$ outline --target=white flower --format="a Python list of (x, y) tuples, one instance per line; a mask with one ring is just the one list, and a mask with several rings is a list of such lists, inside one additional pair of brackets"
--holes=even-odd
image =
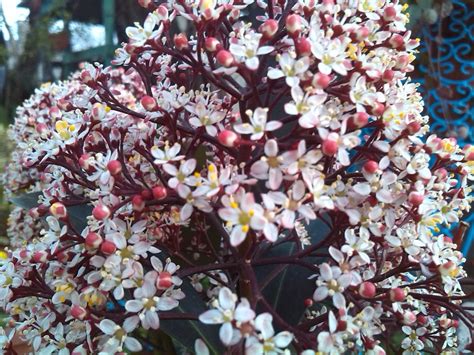
[(283, 331), (277, 334), (276, 335), (272, 324), (273, 318), (270, 313), (263, 313), (256, 317), (255, 322), (255, 328), (260, 333), (258, 337), (251, 337), (246, 341), (245, 348), (245, 354), (250, 355), (274, 355), (284, 353), (290, 354), (286, 348), (289, 346), (293, 339), (293, 335), (287, 331)]
[(236, 344), (241, 339), (241, 334), (239, 330), (235, 329), (233, 325), (234, 321), (238, 324), (248, 322), (254, 319), (255, 313), (250, 307), (249, 302), (244, 297), (237, 305), (237, 296), (231, 292), (228, 288), (224, 287), (219, 290), (218, 299), (213, 301), (212, 306), (215, 308), (205, 312), (199, 316), (199, 320), (203, 323), (208, 324), (222, 324), (219, 333), (221, 341), (227, 346)]
[(286, 113), (290, 115), (300, 115), (299, 121), (299, 125), (304, 128), (315, 128), (319, 123), (321, 108), (322, 104), (327, 100), (327, 95), (325, 92), (314, 94), (307, 92), (305, 93), (299, 85), (296, 85), (291, 87), (291, 93), (293, 101), (286, 103), (284, 107)]
[(318, 279), (316, 283), (318, 286), (313, 295), (313, 299), (316, 301), (321, 301), (327, 298), (327, 296), (332, 296), (333, 300), (333, 304), (339, 309), (345, 302), (342, 292), (351, 284), (352, 278), (350, 274), (342, 273), (340, 268), (336, 266), (331, 267), (328, 263), (324, 263), (320, 265), (320, 274)]
[(230, 241), (233, 246), (237, 246), (243, 242), (250, 228), (257, 231), (263, 230), (266, 222), (264, 215), (264, 208), (255, 202), (253, 193), (240, 193), (235, 196), (236, 197), (224, 195), (222, 198), (222, 202), (225, 207), (218, 210), (219, 215), (232, 229), (230, 236)]
[(196, 207), (200, 210), (206, 212), (212, 212), (212, 207), (206, 199), (205, 192), (204, 190), (197, 190), (193, 191), (187, 186), (182, 184), (178, 184), (177, 189), (178, 195), (186, 201), (185, 205), (181, 209), (180, 215), (181, 221), (185, 221), (191, 217), (193, 211), (193, 207)]
[(126, 33), (129, 38), (131, 43), (137, 46), (142, 46), (150, 38), (154, 37), (158, 35), (162, 29), (162, 25), (160, 25), (159, 29), (155, 31), (155, 28), (159, 22), (159, 20), (155, 13), (150, 13), (145, 20), (143, 27), (137, 23), (135, 23), (135, 27), (130, 26), (126, 28)]
[(300, 76), (303, 76), (307, 71), (309, 67), (309, 57), (305, 56), (296, 60), (294, 59), (296, 54), (287, 52), (279, 56), (278, 59), (280, 69), (270, 69), (268, 73), (268, 78), (275, 80), (285, 76), (286, 82), (288, 86), (293, 87), (299, 84), (300, 80)]
[(139, 321), (137, 317), (130, 317), (125, 320), (121, 327), (111, 320), (107, 319), (102, 320), (99, 325), (100, 330), (105, 334), (104, 338), (105, 342), (100, 345), (101, 350), (100, 354), (111, 354), (124, 351), (124, 347), (130, 351), (135, 352), (142, 350), (142, 346), (139, 341), (129, 335), (137, 326)]
[(178, 170), (174, 165), (170, 164), (163, 164), (163, 168), (168, 174), (173, 177), (168, 181), (168, 185), (170, 188), (177, 189), (178, 185), (186, 184), (190, 184), (191, 181), (190, 176), (194, 171), (196, 167), (196, 163), (197, 163), (195, 159), (190, 159), (183, 162), (182, 161)]
[(153, 287), (143, 288), (140, 300), (129, 300), (125, 303), (125, 307), (128, 312), (139, 313), (138, 318), (139, 318), (144, 329), (158, 329), (160, 324), (159, 320), (158, 311), (168, 311), (175, 308), (179, 305), (178, 301), (170, 297), (162, 296), (156, 296), (157, 290)]
[(250, 123), (246, 123), (238, 124), (234, 125), (235, 131), (242, 134), (251, 134), (250, 139), (253, 140), (258, 140), (262, 138), (267, 131), (272, 131), (276, 130), (282, 126), (282, 123), (278, 121), (271, 121), (267, 123), (268, 108), (258, 108), (253, 111), (248, 110), (246, 113), (250, 119)]
[(275, 49), (270, 46), (260, 46), (260, 40), (262, 36), (261, 34), (249, 31), (248, 30), (245, 34), (230, 43), (229, 50), (239, 62), (244, 62), (247, 68), (253, 71), (257, 70), (259, 65), (259, 61), (258, 56), (270, 53)]
[(199, 102), (193, 106), (187, 106), (187, 110), (194, 114), (189, 120), (190, 124), (195, 127), (205, 127), (207, 133), (212, 136), (216, 136), (218, 131), (214, 124), (218, 123), (224, 119), (227, 114), (223, 111), (216, 111), (209, 109), (209, 105), (202, 102)]
[(284, 164), (283, 157), (278, 156), (278, 146), (277, 141), (272, 139), (273, 140), (269, 140), (265, 143), (264, 150), (266, 157), (263, 157), (258, 161), (252, 164), (250, 174), (255, 177), (261, 180), (268, 180), (268, 185), (273, 191), (279, 188), (283, 180), (283, 172)]
[(151, 147), (151, 155), (155, 158), (154, 163), (158, 165), (164, 164), (173, 161), (178, 161), (184, 158), (184, 155), (178, 155), (181, 149), (181, 145), (179, 143), (175, 143), (171, 148), (167, 141), (163, 150), (156, 146)]

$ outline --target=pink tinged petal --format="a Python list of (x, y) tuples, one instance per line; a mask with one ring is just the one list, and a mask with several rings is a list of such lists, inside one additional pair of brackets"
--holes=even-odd
[(338, 278), (338, 284), (345, 289), (350, 285), (352, 280), (352, 276), (349, 274), (344, 274)]
[(381, 190), (376, 193), (376, 196), (379, 201), (385, 203), (389, 203), (393, 202), (393, 197), (390, 191), (383, 189), (385, 190)]
[(335, 293), (333, 296), (333, 302), (334, 306), (338, 309), (345, 309), (346, 305), (346, 302), (344, 296), (340, 293)]
[(218, 213), (219, 217), (225, 221), (229, 221), (235, 224), (236, 223), (238, 222), (239, 218), (239, 212), (237, 209), (229, 208), (222, 208), (218, 210)]
[(284, 210), (284, 211), (282, 214), (282, 224), (284, 228), (292, 229), (294, 227), (295, 213), (294, 211), (288, 210)]
[(262, 313), (256, 318), (255, 323), (256, 328), (261, 332), (264, 339), (270, 339), (274, 334), (274, 330), (272, 324), (273, 318), (271, 314), (269, 313)]
[(254, 319), (255, 317), (255, 312), (251, 309), (249, 305), (245, 305), (239, 304), (236, 309), (235, 312), (235, 318), (237, 321), (244, 322), (248, 322)]
[(243, 210), (247, 212), (251, 209), (254, 209), (255, 201), (255, 199), (253, 193), (246, 193), (243, 197), (241, 201), (241, 205), (242, 209)]
[(153, 329), (158, 329), (160, 324), (158, 315), (156, 312), (148, 311), (145, 314), (145, 320), (149, 327)]
[(209, 350), (207, 346), (203, 340), (199, 339), (198, 338), (195, 342), (194, 350), (195, 350), (196, 355), (210, 355)]
[(359, 183), (355, 185), (354, 184), (353, 190), (354, 188), (354, 191), (363, 196), (366, 196), (370, 194), (371, 193), (371, 189), (370, 184), (366, 183)]
[(332, 280), (333, 276), (333, 273), (331, 268), (329, 264), (325, 263), (323, 263), (320, 267), (320, 274), (322, 278), (326, 281)]
[(267, 240), (274, 242), (277, 240), (278, 236), (278, 228), (272, 223), (266, 223), (264, 228), (263, 231), (264, 234)]
[(247, 123), (242, 123), (244, 124), (238, 124), (234, 125), (234, 129), (237, 133), (244, 134), (251, 134), (255, 131), (254, 130), (253, 126)]
[(179, 302), (174, 299), (170, 297), (161, 297), (158, 303), (158, 307), (157, 307), (159, 310), (166, 311), (176, 308), (179, 304)]
[(265, 131), (273, 131), (279, 129), (281, 126), (282, 128), (282, 123), (278, 121), (271, 121), (267, 123), (265, 127)]
[(232, 310), (235, 308), (236, 296), (226, 287), (224, 287), (220, 289), (218, 297), (220, 306), (223, 308), (227, 310)]
[(232, 343), (233, 333), (233, 329), (231, 323), (227, 322), (229, 323), (224, 323), (221, 327), (219, 331), (219, 336), (224, 345), (229, 345)]
[(134, 338), (132, 337), (127, 337), (124, 342), (125, 347), (132, 352), (137, 352), (142, 350), (142, 346), (140, 342)]
[(311, 220), (316, 219), (317, 217), (313, 209), (308, 205), (303, 205), (299, 207), (298, 212), (304, 217)]
[(185, 204), (182, 208), (180, 212), (180, 217), (181, 221), (185, 221), (189, 219), (191, 216), (193, 212), (193, 206), (190, 204)]
[(151, 259), (151, 263), (153, 267), (156, 271), (161, 272), (163, 271), (163, 264), (160, 259), (155, 256), (152, 256)]
[(319, 121), (317, 117), (311, 114), (306, 114), (299, 118), (298, 122), (301, 127), (304, 128), (308, 129), (316, 127), (318, 125)]
[(295, 104), (295, 103), (292, 102), (284, 104), (284, 108), (285, 112), (290, 115), (298, 115), (299, 113), (297, 108)]
[(126, 302), (125, 306), (126, 310), (133, 313), (137, 313), (141, 311), (143, 308), (143, 302), (136, 300), (130, 300)]
[(271, 189), (276, 190), (279, 188), (283, 180), (283, 175), (280, 169), (275, 168), (271, 168), (269, 171), (269, 176), (268, 185)]
[(124, 290), (122, 285), (119, 285), (114, 289), (113, 294), (116, 300), (121, 300), (124, 296)]
[(284, 331), (279, 333), (273, 339), (276, 346), (282, 349), (286, 348), (291, 343), (293, 339), (293, 335), (289, 332), (288, 331)]
[(115, 333), (116, 329), (116, 324), (112, 321), (108, 319), (105, 319), (100, 322), (99, 327), (103, 333), (104, 333), (108, 335), (112, 335)]
[(328, 291), (327, 287), (323, 286), (321, 286), (317, 288), (313, 294), (313, 299), (316, 301), (321, 301), (325, 299), (328, 295)]
[(217, 135), (217, 131), (218, 132), (216, 127), (212, 125), (207, 125), (206, 127), (206, 131), (210, 136), (214, 137)]
[(329, 313), (328, 319), (329, 325), (329, 329), (331, 333), (334, 333), (336, 331), (338, 323), (336, 318), (333, 312), (331, 310)]
[(188, 175), (192, 173), (195, 170), (197, 162), (195, 159), (189, 159), (182, 165), (180, 170), (185, 174)]
[(234, 227), (231, 233), (230, 238), (230, 242), (232, 246), (237, 246), (241, 244), (245, 239), (247, 232), (245, 232), (242, 230), (242, 226), (238, 225), (235, 227)]
[(266, 161), (260, 160), (252, 164), (250, 174), (258, 179), (262, 180), (267, 178), (268, 176), (268, 169), (269, 167)]
[(174, 165), (170, 164), (165, 164), (164, 163), (163, 168), (165, 171), (167, 173), (172, 176), (176, 176), (178, 172), (178, 170)]
[(278, 145), (276, 141), (277, 140), (272, 139), (270, 140), (268, 140), (264, 147), (265, 155), (269, 157), (273, 157), (277, 156), (278, 152)]
[(304, 183), (300, 180), (298, 180), (293, 186), (292, 194), (293, 200), (299, 201), (298, 200), (302, 199), (305, 194), (306, 190)]
[(221, 324), (225, 321), (224, 320), (222, 313), (216, 309), (212, 309), (205, 312), (199, 316), (199, 321), (205, 324)]
[(257, 70), (259, 65), (259, 61), (258, 57), (253, 57), (251, 58), (250, 58), (245, 61), (245, 66), (246, 64), (247, 68), (253, 71)]
[(269, 70), (267, 75), (268, 77), (269, 78), (273, 80), (278, 79), (284, 76), (284, 74), (281, 70), (272, 68), (272, 69)]
[(344, 254), (338, 249), (332, 246), (329, 247), (329, 252), (332, 258), (338, 263), (340, 263), (343, 259), (344, 261)]

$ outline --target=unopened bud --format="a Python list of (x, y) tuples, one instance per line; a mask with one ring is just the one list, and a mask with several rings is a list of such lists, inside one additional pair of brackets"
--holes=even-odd
[(405, 300), (406, 296), (406, 294), (405, 290), (402, 289), (397, 287), (390, 290), (389, 293), (390, 300), (393, 302), (401, 302)]
[(98, 220), (102, 220), (106, 219), (110, 217), (111, 213), (110, 209), (106, 206), (102, 204), (99, 204), (93, 208), (92, 214), (94, 218)]
[(230, 67), (234, 62), (234, 58), (232, 54), (229, 51), (225, 50), (220, 50), (217, 54), (216, 56), (217, 62), (221, 65), (225, 67)]
[(327, 139), (323, 141), (322, 146), (322, 153), (328, 156), (334, 156), (338, 151), (339, 146), (337, 141), (329, 139)]
[(328, 75), (319, 72), (315, 74), (313, 78), (312, 83), (314, 87), (323, 89), (327, 88), (331, 80), (331, 77)]
[(32, 258), (33, 262), (38, 263), (44, 263), (47, 261), (48, 257), (48, 253), (45, 251), (35, 251), (32, 256)]
[(162, 290), (163, 290), (167, 289), (173, 285), (172, 279), (172, 275), (168, 272), (164, 271), (162, 272), (160, 272), (158, 277), (156, 281), (156, 285), (157, 289)]
[(217, 51), (217, 50), (220, 45), (220, 43), (216, 38), (212, 37), (207, 37), (205, 40), (204, 47), (205, 45), (206, 50), (210, 52), (214, 52)]
[(309, 56), (311, 53), (311, 45), (310, 41), (306, 38), (304, 37), (300, 37), (295, 40), (295, 48), (297, 52), (300, 56)]
[(90, 167), (90, 158), (91, 158), (89, 154), (83, 154), (79, 159), (79, 164), (84, 170), (88, 170)]
[(291, 34), (299, 33), (301, 31), (302, 27), (302, 19), (299, 15), (295, 14), (294, 14), (287, 16), (286, 23), (286, 27), (287, 31)]
[(122, 170), (122, 165), (120, 161), (116, 160), (112, 160), (107, 164), (107, 168), (111, 175), (118, 175)]
[(408, 200), (413, 206), (420, 206), (424, 199), (424, 195), (418, 192), (414, 191), (413, 191), (409, 193)]
[(132, 199), (132, 204), (133, 210), (140, 212), (141, 211), (145, 208), (145, 202), (142, 197), (141, 195), (135, 195)]
[(85, 245), (87, 249), (97, 249), (102, 244), (103, 240), (103, 238), (98, 234), (93, 232), (89, 232), (91, 233), (88, 233), (85, 239)]
[(366, 172), (370, 174), (374, 174), (378, 169), (379, 167), (377, 162), (372, 160), (369, 160), (364, 164), (363, 169)]
[(72, 305), (71, 308), (71, 316), (76, 319), (80, 320), (84, 320), (87, 316), (88, 313), (86, 309), (78, 305)]
[(189, 42), (188, 44), (188, 39), (185, 33), (181, 33), (174, 36), (174, 41), (175, 47), (179, 50), (183, 50), (188, 48)]
[(353, 123), (357, 128), (361, 128), (368, 124), (369, 119), (369, 115), (365, 112), (357, 112), (353, 117)]
[(383, 15), (385, 20), (390, 21), (394, 20), (397, 15), (397, 11), (394, 6), (389, 6), (384, 9), (384, 15)]
[(404, 44), (404, 39), (401, 35), (397, 34), (393, 34), (391, 38), (389, 40), (390, 45), (394, 48), (401, 48)]
[(240, 139), (240, 136), (234, 132), (230, 130), (224, 130), (218, 134), (218, 142), (227, 147), (233, 147), (237, 146)]
[(112, 242), (107, 240), (103, 242), (100, 247), (101, 252), (105, 254), (106, 255), (111, 255), (111, 254), (115, 253), (116, 249), (117, 249), (115, 244)]
[(51, 214), (55, 217), (59, 219), (65, 218), (67, 215), (67, 210), (65, 206), (61, 203), (60, 202), (56, 202), (52, 204), (49, 209)]
[(146, 95), (139, 101), (144, 109), (148, 111), (153, 111), (157, 108), (157, 104), (156, 100), (153, 97)]
[(153, 197), (158, 200), (161, 200), (167, 197), (167, 190), (165, 187), (161, 186), (157, 186), (152, 189), (152, 191)]
[(363, 282), (359, 287), (359, 294), (363, 297), (369, 299), (375, 297), (376, 293), (376, 288), (374, 283), (366, 281), (367, 282)]
[(272, 19), (268, 19), (259, 27), (259, 31), (263, 34), (263, 36), (268, 39), (271, 38), (275, 35), (278, 30), (278, 23), (276, 20)]

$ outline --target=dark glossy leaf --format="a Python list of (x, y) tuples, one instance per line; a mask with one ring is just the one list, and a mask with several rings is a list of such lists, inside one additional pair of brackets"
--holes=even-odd
[[(257, 267), (256, 272), (259, 282), (263, 287), (263, 293), (267, 300), (284, 320), (293, 325), (298, 324), (304, 314), (306, 308), (304, 302), (305, 298), (312, 297), (315, 288), (315, 284), (307, 278), (315, 273), (304, 267), (298, 265), (288, 264), (283, 265), (277, 264)], [(311, 223), (307, 228), (312, 244), (318, 243), (327, 236), (329, 229), (323, 221), (317, 220)], [(289, 256), (296, 252), (296, 247), (294, 243), (285, 243), (280, 245), (275, 246), (262, 256), (262, 258), (280, 257)], [(322, 261), (315, 258), (304, 258), (305, 261), (318, 264)], [(273, 276), (275, 277), (269, 282), (266, 281)]]
[(39, 197), (43, 194), (40, 192), (34, 192), (32, 193), (27, 193), (13, 197), (10, 200), (12, 203), (19, 207), (26, 209), (30, 209), (39, 206), (38, 201)]
[[(161, 320), (160, 324), (160, 328), (173, 339), (176, 343), (193, 352), (195, 340), (201, 338), (205, 342), (209, 349), (211, 354), (223, 354), (223, 348), (218, 336), (219, 325), (205, 325), (196, 320)], [(205, 312), (208, 308), (197, 291), (192, 286), (187, 280), (184, 280), (181, 288), (187, 297), (180, 301), (178, 308), (172, 310), (175, 312), (190, 313), (197, 316)]]

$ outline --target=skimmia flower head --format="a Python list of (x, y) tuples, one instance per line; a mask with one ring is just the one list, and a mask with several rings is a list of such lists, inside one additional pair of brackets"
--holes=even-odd
[[(197, 354), (384, 354), (393, 334), (401, 334), (399, 348), (411, 355), (424, 351), (449, 354), (457, 351), (457, 326), (462, 322), (472, 329), (474, 319), (461, 302), (470, 296), (462, 290), (468, 280), (462, 266), (466, 259), (459, 250), (465, 226), (459, 222), (472, 203), (473, 147), (460, 148), (455, 140), (429, 135), (428, 117), (423, 115), (423, 100), (409, 77), (418, 44), (407, 29), (407, 11), (397, 0), (233, 1), (202, 0), (164, 1), (139, 0), (149, 13), (144, 23), (126, 28), (129, 41), (116, 51), (115, 67), (86, 64), (66, 81), (43, 85), (18, 108), (9, 132), (16, 146), (2, 179), (8, 196), (19, 205), (10, 214), (8, 231), (10, 246), (0, 258), (0, 306), (10, 321), (0, 336), (1, 352), (12, 353), (20, 340), (32, 354), (103, 354), (152, 351), (157, 336)], [(184, 23), (190, 31), (178, 33)], [(450, 229), (453, 238), (440, 232)]]

